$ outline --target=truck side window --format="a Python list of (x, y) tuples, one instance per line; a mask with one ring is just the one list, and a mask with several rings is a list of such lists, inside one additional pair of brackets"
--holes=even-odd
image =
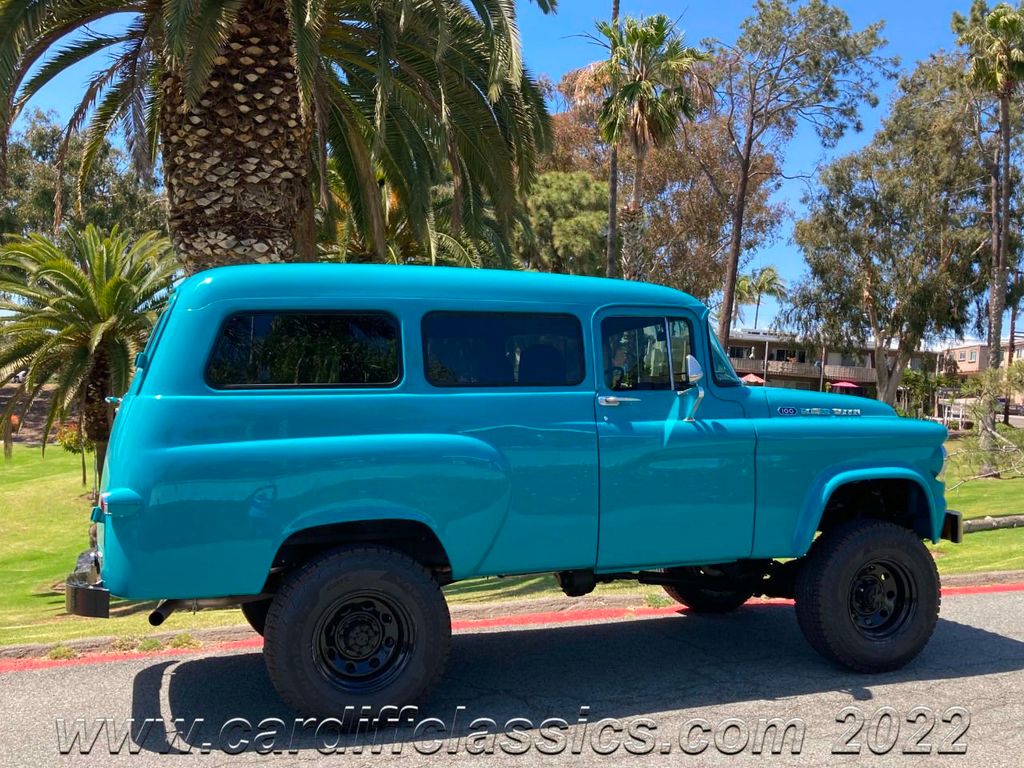
[(229, 317), (222, 327), (207, 365), (206, 380), (211, 387), (219, 389), (274, 387), (381, 387), (394, 385), (400, 378), (400, 333), (397, 320), (383, 312), (260, 312), (240, 312)]
[(672, 388), (669, 370), (668, 340), (665, 319), (661, 317), (623, 317), (604, 318), (601, 325), (605, 383), (611, 390), (666, 390)]
[(689, 322), (683, 319), (669, 319), (668, 323), (671, 346), (671, 355), (673, 370), (673, 381), (675, 390), (685, 390), (691, 385), (687, 373), (686, 357), (692, 353), (692, 337)]
[(719, 386), (734, 387), (743, 386), (726, 354), (718, 340), (715, 329), (709, 324), (708, 329), (713, 378)]
[(582, 326), (575, 316), (564, 314), (528, 313), (432, 312), (424, 317), (422, 327), (426, 378), (433, 386), (450, 387), (574, 386), (583, 381), (584, 371)]

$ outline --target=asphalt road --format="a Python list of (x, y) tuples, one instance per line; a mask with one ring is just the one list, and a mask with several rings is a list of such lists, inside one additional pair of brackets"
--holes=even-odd
[[(1020, 766), (1024, 757), (1024, 592), (946, 596), (936, 634), (925, 652), (904, 671), (863, 677), (839, 670), (816, 656), (802, 640), (790, 605), (750, 605), (729, 616), (711, 618), (688, 615), (457, 633), (445, 681), (417, 715), (421, 731), (386, 729), (375, 736), (343, 737), (344, 754), (323, 755), (339, 737), (329, 722), (318, 736), (310, 729), (254, 740), (261, 719), (277, 716), (290, 725), (294, 718), (275, 698), (258, 651), (164, 656), (0, 674), (0, 766), (99, 765), (304, 765), (320, 760), (335, 766), (486, 764), (506, 766), (615, 764), (629, 760), (632, 765), (889, 765), (916, 764)], [(190, 735), (176, 741), (173, 757), (164, 730), (154, 725), (131, 755), (126, 744), (115, 758), (102, 732), (90, 754), (81, 755), (79, 742), (66, 757), (59, 754), (57, 719), (106, 718), (131, 718), (138, 724), (149, 718), (203, 720)], [(491, 718), (496, 723), (493, 756), (472, 755), (465, 740), (456, 745), (436, 722), (421, 726), (431, 715), (450, 726), (457, 712), (455, 731), (466, 735), (474, 718)], [(566, 731), (549, 724), (547, 740), (521, 723), (525, 736), (503, 735), (511, 718), (526, 718), (536, 727), (549, 717), (573, 723)], [(770, 754), (771, 740), (760, 739), (772, 717), (794, 722), (779, 755)], [(284, 753), (261, 756), (254, 751), (258, 744)], [(578, 723), (580, 707), (589, 707), (586, 727)], [(228, 756), (248, 738), (248, 751)], [(383, 754), (372, 754), (374, 738)], [(492, 730), (485, 722), (471, 730)], [(961, 749), (965, 754), (936, 754)]]

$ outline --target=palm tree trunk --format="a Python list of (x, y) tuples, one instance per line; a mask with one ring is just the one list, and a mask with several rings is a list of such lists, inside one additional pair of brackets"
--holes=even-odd
[[(1019, 301), (1015, 301), (1010, 307), (1009, 318), (1009, 327), (1008, 354), (1006, 362), (1007, 367), (1011, 366), (1014, 361), (1015, 347), (1016, 323), (1016, 317), (1018, 310), (1018, 305)], [(1003, 417), (1003, 422), (1006, 426), (1010, 424), (1010, 405), (1011, 393), (1008, 386), (1005, 398)]]
[[(1005, 308), (1007, 281), (1007, 265), (1009, 210), (1011, 183), (1009, 175), (1010, 130), (1009, 97), (1001, 94), (999, 102), (999, 128), (1000, 150), (998, 177), (998, 195), (996, 191), (996, 179), (993, 179), (992, 196), (993, 207), (997, 212), (997, 222), (994, 227), (989, 299), (989, 328), (988, 347), (989, 367), (995, 369), (1001, 368), (1001, 346), (1002, 318)], [(990, 453), (996, 449), (994, 437), (998, 404), (996, 391), (985, 392), (981, 405), (980, 450)], [(996, 476), (996, 467), (985, 454), (980, 473), (992, 476)]]
[(170, 213), (169, 223), (172, 239), (189, 273), (224, 264), (310, 260), (315, 256), (311, 231), (313, 218), (305, 209), (309, 191), (311, 131), (301, 106), (284, 0), (245, 0), (223, 51), (216, 59), (206, 88), (195, 104), (187, 104), (180, 72), (171, 72), (162, 83), (162, 152)]
[(759, 309), (761, 301), (761, 294), (757, 292), (756, 297), (755, 307), (754, 328), (756, 330), (758, 326)]
[(636, 166), (633, 184), (630, 207), (635, 211), (640, 211), (642, 208), (642, 185), (645, 168), (646, 158), (645, 154), (638, 152), (636, 159)]
[[(618, 206), (618, 149), (614, 144), (610, 147), (609, 164), (609, 190), (608, 229), (606, 247), (606, 276), (610, 278), (619, 277), (621, 273), (617, 250), (618, 230), (617, 224)], [(618, 26), (620, 11), (620, 0), (612, 0), (612, 6), (611, 21), (614, 26)]]
[(98, 488), (101, 478), (111, 430), (111, 409), (105, 398), (110, 395), (112, 387), (110, 363), (107, 351), (101, 344), (95, 351), (85, 385), (80, 426), (89, 440), (93, 442), (95, 449), (96, 471), (96, 483)]
[(641, 153), (637, 153), (636, 166), (630, 203), (621, 213), (622, 251), (622, 277), (627, 280), (639, 281), (645, 278), (644, 231), (644, 216), (642, 204), (642, 184), (646, 157)]

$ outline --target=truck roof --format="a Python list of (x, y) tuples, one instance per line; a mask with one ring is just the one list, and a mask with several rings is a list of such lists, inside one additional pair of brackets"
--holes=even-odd
[(702, 307), (700, 302), (688, 294), (668, 287), (646, 283), (612, 279), (522, 271), (423, 266), (322, 263), (298, 263), (294, 264), (262, 264), (221, 267), (199, 273), (187, 279), (176, 288), (178, 306), (197, 308), (219, 300), (245, 298), (362, 297), (440, 299), (477, 299), (489, 301), (527, 301), (566, 305), (651, 304)]

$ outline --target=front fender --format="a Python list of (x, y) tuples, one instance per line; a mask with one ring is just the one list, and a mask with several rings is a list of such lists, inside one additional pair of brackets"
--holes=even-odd
[(837, 468), (830, 472), (821, 474), (812, 485), (805, 497), (793, 534), (792, 551), (800, 555), (807, 554), (825, 509), (834, 493), (843, 486), (853, 483), (874, 480), (908, 480), (918, 485), (928, 505), (931, 535), (934, 542), (939, 539), (945, 507), (937, 508), (935, 494), (929, 486), (937, 484), (912, 467), (899, 466), (871, 467), (848, 469)]

